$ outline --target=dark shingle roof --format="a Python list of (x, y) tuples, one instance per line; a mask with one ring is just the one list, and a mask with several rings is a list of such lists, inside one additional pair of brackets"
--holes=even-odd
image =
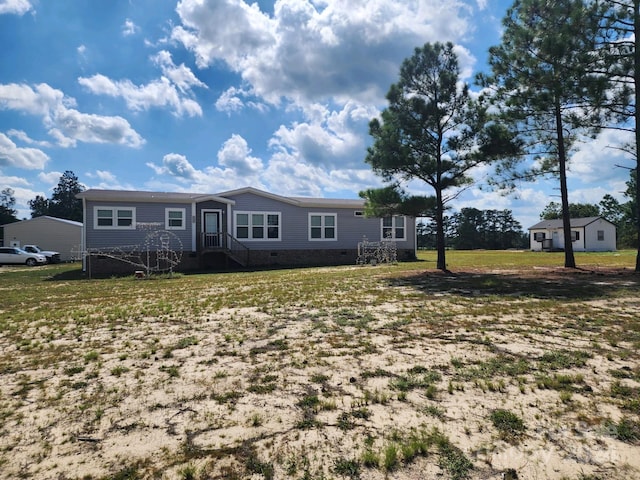
[[(563, 223), (562, 219), (555, 219), (553, 220), (544, 220), (530, 227), (529, 226), (529, 230), (538, 229), (554, 229), (563, 228)], [(570, 223), (571, 227), (577, 228), (584, 227), (594, 222), (599, 219), (607, 220), (602, 217), (598, 216), (596, 217), (592, 217), (574, 218), (570, 219)]]

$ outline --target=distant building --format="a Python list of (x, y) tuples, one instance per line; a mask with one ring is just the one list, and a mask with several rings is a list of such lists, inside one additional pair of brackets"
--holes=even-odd
[[(586, 217), (570, 219), (572, 244), (574, 251), (616, 251), (616, 226), (602, 217)], [(552, 220), (544, 220), (530, 227), (530, 247), (532, 251), (543, 251), (564, 250), (564, 231), (562, 218)]]
[(47, 216), (38, 217), (4, 225), (4, 245), (19, 247), (30, 244), (38, 245), (42, 250), (56, 251), (60, 253), (61, 261), (79, 260), (81, 257), (82, 223), (65, 219)]

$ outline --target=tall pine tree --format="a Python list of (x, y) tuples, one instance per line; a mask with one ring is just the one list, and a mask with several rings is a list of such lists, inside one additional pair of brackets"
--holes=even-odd
[(485, 87), (494, 89), (493, 100), (501, 110), (500, 121), (507, 125), (524, 143), (526, 152), (535, 158), (533, 165), (522, 170), (521, 158), (512, 157), (504, 162), (500, 171), (507, 180), (537, 178), (541, 175), (553, 175), (559, 180), (564, 235), (565, 267), (576, 268), (571, 235), (567, 175), (567, 167), (571, 152), (581, 135), (594, 134), (602, 124), (601, 111), (609, 84), (607, 58), (598, 51), (602, 45), (602, 11), (599, 3), (580, 0), (516, 0), (503, 20), (504, 32), (501, 44), (490, 49), (490, 64), (493, 74), (479, 79)]
[[(391, 190), (388, 186), (384, 195), (377, 195), (371, 190), (362, 193), (369, 203), (376, 203), (376, 198), (395, 199), (399, 209), (408, 205), (428, 207), (436, 225), (437, 268), (446, 271), (444, 220), (445, 207), (457, 194), (458, 188), (471, 182), (469, 171), (481, 163), (490, 161), (490, 147), (484, 150), (480, 147), (485, 139), (491, 138), (484, 133), (486, 110), (470, 97), (468, 86), (461, 81), (457, 56), (451, 43), (427, 43), (421, 48), (416, 48), (413, 56), (403, 61), (398, 82), (392, 85), (387, 95), (389, 106), (382, 112), (381, 117), (371, 120), (369, 128), (375, 143), (368, 149), (366, 160), (376, 173), (392, 184)], [(412, 197), (398, 191), (400, 185), (411, 180), (421, 180), (433, 189), (434, 197)], [(393, 190), (397, 191), (394, 198)]]

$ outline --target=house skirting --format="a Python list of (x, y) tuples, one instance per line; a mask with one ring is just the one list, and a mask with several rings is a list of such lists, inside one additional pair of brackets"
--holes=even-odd
[[(358, 257), (358, 253), (357, 249), (322, 249), (306, 250), (294, 249), (288, 250), (285, 249), (281, 250), (251, 250), (248, 255), (248, 262), (247, 267), (304, 266), (355, 265)], [(410, 249), (397, 249), (397, 259), (400, 261), (407, 261), (416, 259), (414, 250)]]
[[(267, 267), (355, 265), (358, 254), (357, 249), (316, 249), (314, 250), (250, 250), (248, 258), (248, 264), (244, 267)], [(139, 257), (128, 256), (124, 254), (118, 257), (96, 254), (88, 254), (85, 259), (85, 269), (89, 277), (104, 277), (114, 275), (133, 275), (138, 271), (146, 272), (146, 267), (141, 265)], [(179, 263), (171, 268), (176, 272), (204, 271), (220, 269), (243, 268), (222, 252), (200, 256), (194, 252), (183, 252)], [(397, 249), (397, 257), (398, 261), (408, 261), (415, 260), (415, 252), (411, 249)], [(157, 262), (155, 252), (149, 252), (148, 260), (146, 254), (143, 260), (149, 265), (154, 266), (160, 264), (165, 267), (161, 262)], [(151, 272), (155, 273), (152, 267)]]

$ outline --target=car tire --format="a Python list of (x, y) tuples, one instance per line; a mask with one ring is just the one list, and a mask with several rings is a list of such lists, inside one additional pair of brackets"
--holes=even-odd
[(26, 265), (32, 267), (36, 265), (37, 263), (37, 262), (34, 258), (30, 258), (26, 260)]

